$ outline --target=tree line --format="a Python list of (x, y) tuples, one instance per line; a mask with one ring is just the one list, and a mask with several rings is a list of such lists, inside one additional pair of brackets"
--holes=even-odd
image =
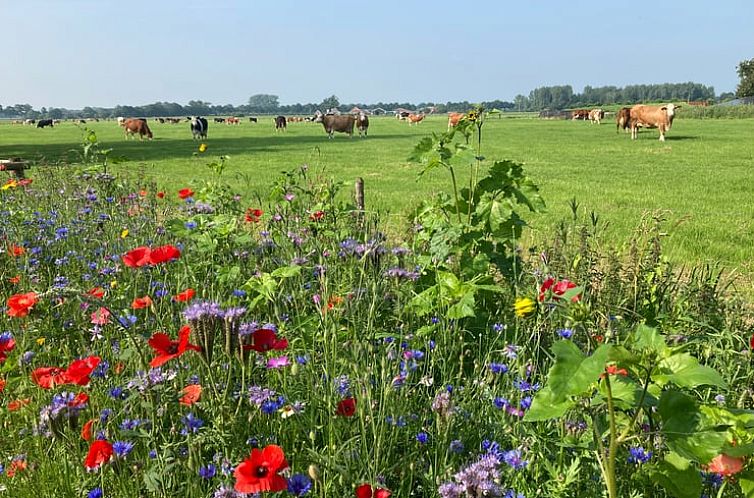
[[(380, 109), (389, 112), (400, 108), (418, 112), (431, 112), (440, 113), (465, 111), (477, 104), (466, 101), (441, 103), (431, 102), (410, 103), (405, 102), (341, 103), (335, 94), (317, 103), (280, 104), (278, 95), (266, 94), (251, 95), (246, 104), (236, 105), (228, 104), (220, 105), (200, 100), (192, 100), (183, 105), (173, 102), (160, 102), (139, 106), (118, 105), (112, 108), (96, 107), (86, 107), (76, 110), (55, 107), (35, 109), (30, 104), (18, 104), (4, 107), (0, 104), (0, 118), (12, 118), (19, 119), (40, 118), (65, 119), (130, 117), (191, 116), (276, 114), (291, 115), (312, 115), (318, 110), (337, 109), (345, 113), (354, 107), (365, 109)], [(581, 93), (574, 93), (572, 85), (546, 86), (533, 89), (528, 96), (517, 95), (512, 102), (500, 100), (487, 101), (479, 103), (487, 109), (498, 109), (502, 111), (540, 111), (544, 109), (560, 109), (615, 104), (632, 104), (657, 101), (716, 100), (713, 87), (691, 82), (637, 85), (592, 87), (586, 85)], [(732, 92), (719, 95), (717, 101), (733, 98)]]

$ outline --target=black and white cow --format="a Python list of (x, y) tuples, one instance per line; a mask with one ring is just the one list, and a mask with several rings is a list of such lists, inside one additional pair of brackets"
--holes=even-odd
[(208, 122), (205, 118), (197, 116), (191, 120), (190, 126), (191, 128), (193, 139), (207, 139)]
[(47, 126), (53, 127), (53, 120), (51, 119), (42, 119), (37, 122), (37, 128), (43, 128)]

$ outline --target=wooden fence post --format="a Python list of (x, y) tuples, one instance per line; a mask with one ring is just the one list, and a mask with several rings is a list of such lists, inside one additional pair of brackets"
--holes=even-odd
[(13, 173), (16, 178), (21, 179), (25, 177), (24, 171), (27, 167), (27, 164), (19, 159), (13, 159), (9, 160), (0, 160), (0, 171), (8, 171)]
[(363, 212), (365, 210), (364, 189), (364, 179), (360, 177), (356, 179), (355, 186), (355, 200), (356, 206), (358, 210)]

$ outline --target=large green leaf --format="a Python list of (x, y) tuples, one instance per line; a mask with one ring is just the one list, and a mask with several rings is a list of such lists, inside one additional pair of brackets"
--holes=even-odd
[(573, 402), (569, 400), (561, 402), (556, 401), (552, 392), (547, 386), (538, 392), (533, 401), (528, 411), (527, 410), (523, 420), (527, 422), (542, 421), (562, 417), (570, 409), (574, 406)]
[(690, 461), (675, 453), (671, 452), (666, 455), (664, 459), (657, 464), (654, 468), (649, 471), (650, 478), (657, 484), (661, 486), (674, 497), (679, 498), (697, 498), (701, 495), (702, 487), (701, 477), (698, 470), (692, 465)]
[(555, 363), (548, 374), (548, 385), (552, 392), (556, 402), (562, 402), (569, 396), (579, 395), (584, 393), (597, 381), (604, 370), (611, 346), (603, 344), (597, 348), (591, 356), (585, 357), (576, 345), (572, 341), (562, 340), (553, 344), (552, 349), (555, 356)]
[(634, 334), (635, 345), (640, 349), (644, 350), (648, 350), (660, 357), (666, 357), (670, 351), (663, 337), (655, 328), (644, 325), (640, 325), (637, 329)]
[(658, 412), (662, 420), (662, 432), (666, 437), (668, 447), (684, 457), (702, 463), (708, 462), (722, 451), (727, 445), (728, 435), (726, 426), (718, 426), (707, 418), (694, 400), (689, 396), (678, 391), (665, 391), (661, 397), (658, 407)]
[(744, 498), (754, 498), (754, 471), (748, 471), (738, 475), (738, 479)]
[(655, 381), (661, 384), (671, 383), (680, 387), (693, 388), (702, 385), (713, 385), (718, 387), (725, 388), (726, 384), (720, 375), (712, 368), (700, 365), (697, 359), (689, 354), (685, 353), (677, 353), (662, 360), (658, 365), (658, 372), (652, 377)]

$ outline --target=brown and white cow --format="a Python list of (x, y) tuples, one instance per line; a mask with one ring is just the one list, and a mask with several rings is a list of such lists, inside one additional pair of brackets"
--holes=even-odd
[(227, 125), (233, 124), (237, 125), (240, 124), (240, 119), (235, 117), (228, 117), (225, 121)]
[(605, 113), (603, 109), (598, 108), (596, 109), (592, 109), (589, 113), (589, 119), (592, 124), (601, 124), (601, 120), (604, 119)]
[(665, 133), (671, 129), (675, 114), (675, 110), (681, 107), (672, 103), (660, 106), (638, 105), (633, 106), (630, 110), (630, 118), (631, 138), (636, 140), (639, 127), (654, 128), (658, 128), (660, 135), (659, 141), (665, 141)]
[(121, 125), (124, 127), (125, 133), (125, 138), (128, 139), (130, 135), (134, 137), (138, 133), (140, 140), (143, 140), (144, 136), (147, 136), (150, 141), (154, 137), (148, 126), (146, 119), (138, 118), (132, 118), (130, 119), (125, 119)]
[(321, 122), (329, 138), (332, 139), (335, 132), (345, 133), (349, 135), (349, 138), (353, 136), (353, 132), (354, 126), (357, 120), (353, 115), (328, 115), (316, 114), (314, 118), (314, 122)]
[(369, 125), (369, 121), (368, 117), (364, 112), (360, 112), (356, 117), (356, 125), (359, 132), (359, 137), (366, 137)]
[(587, 109), (577, 109), (572, 111), (571, 116), (572, 114), (572, 120), (582, 119), (583, 120), (588, 120), (590, 111)]
[(420, 123), (425, 117), (425, 114), (413, 114), (413, 113), (408, 115), (407, 120), (409, 124), (409, 126)]
[(448, 129), (449, 131), (451, 127), (453, 127), (457, 126), (460, 121), (464, 116), (465, 115), (464, 113), (454, 112), (449, 112), (448, 115)]

